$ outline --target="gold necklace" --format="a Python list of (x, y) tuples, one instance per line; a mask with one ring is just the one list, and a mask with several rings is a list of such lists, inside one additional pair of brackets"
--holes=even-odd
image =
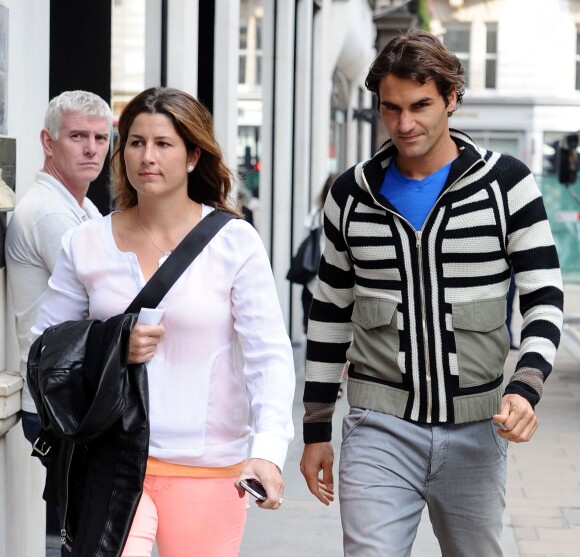
[(187, 221), (183, 229), (183, 231), (179, 239), (171, 250), (167, 251), (160, 248), (145, 228), (143, 224), (140, 219), (139, 215), (138, 204), (136, 207), (136, 215), (137, 221), (140, 227), (149, 239), (153, 245), (159, 252), (163, 254), (159, 261), (159, 267), (164, 262), (184, 238), (186, 234), (194, 212), (195, 203), (191, 202), (191, 210), (188, 217)]

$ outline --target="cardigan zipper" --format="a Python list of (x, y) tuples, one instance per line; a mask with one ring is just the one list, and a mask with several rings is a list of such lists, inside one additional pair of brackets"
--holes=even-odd
[[(422, 231), (415, 231), (417, 254), (418, 255), (419, 277), (419, 282), (421, 301), (421, 319), (423, 336), (425, 370), (426, 370), (425, 376), (427, 396), (427, 415), (426, 419), (427, 423), (432, 423), (433, 401), (433, 389), (429, 354), (428, 331), (428, 326), (426, 316), (426, 301), (424, 275), (424, 269), (422, 251)], [(473, 169), (481, 161), (476, 161), (457, 178), (446, 190), (441, 192), (426, 217), (423, 226), (428, 220), (442, 197), (451, 190), (453, 186)]]
[[(363, 171), (362, 176), (369, 193), (376, 204), (385, 210), (408, 224), (414, 232), (416, 240), (416, 247), (418, 259), (421, 314), (421, 327), (423, 340), (424, 352), (425, 373), (427, 394), (427, 423), (432, 422), (432, 387), (429, 355), (428, 328), (426, 317), (426, 300), (425, 291), (423, 262), (421, 246), (422, 246), (422, 231), (417, 231), (409, 221), (400, 214), (382, 205), (375, 197), (369, 186)], [(429, 217), (435, 206), (441, 197), (440, 195), (424, 222), (429, 218)]]
[[(415, 233), (417, 254), (418, 258), (421, 313), (421, 327), (423, 335), (424, 356), (426, 388), (427, 392), (427, 412), (426, 419), (427, 423), (432, 423), (432, 412), (433, 400), (432, 384), (429, 353), (428, 332), (428, 326), (426, 316), (426, 301), (424, 277), (424, 270), (422, 252), (422, 231), (417, 231), (409, 221), (400, 214), (386, 207), (376, 199), (367, 181), (363, 169), (362, 178), (367, 190), (376, 204), (385, 210), (408, 224)], [(425, 219), (424, 224), (427, 222), (440, 200), (447, 192), (476, 166), (482, 162), (480, 158), (468, 168), (451, 184), (443, 191), (439, 195)]]
[(425, 375), (427, 395), (427, 421), (429, 424), (432, 420), (432, 387), (430, 363), (429, 353), (428, 330), (426, 315), (426, 302), (424, 278), (423, 260), (422, 253), (422, 231), (416, 231), (416, 245), (418, 258), (419, 274), (419, 281), (421, 304), (421, 319), (423, 335), (424, 358), (426, 371)]
[[(426, 420), (430, 424), (433, 420), (432, 411), (433, 413), (433, 389), (429, 354), (428, 331), (428, 326), (426, 316), (426, 301), (424, 277), (424, 269), (422, 251), (422, 231), (415, 231), (416, 239), (416, 245), (418, 257), (419, 275), (419, 281), (421, 300), (421, 318), (423, 334), (424, 356), (425, 367), (426, 371), (425, 376), (427, 395), (427, 415)], [(452, 189), (454, 185), (460, 181), (465, 176), (477, 165), (482, 161), (478, 160), (467, 169), (439, 195), (426, 217), (423, 226), (428, 221), (440, 200), (444, 195)]]

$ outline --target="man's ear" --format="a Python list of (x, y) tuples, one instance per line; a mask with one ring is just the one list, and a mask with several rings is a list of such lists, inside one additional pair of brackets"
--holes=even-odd
[(43, 150), (46, 156), (52, 156), (52, 142), (53, 140), (47, 128), (43, 128), (40, 133), (40, 138)]
[(457, 105), (457, 97), (456, 88), (454, 87), (447, 97), (448, 104), (447, 105), (447, 111), (449, 114), (451, 113), (456, 109)]

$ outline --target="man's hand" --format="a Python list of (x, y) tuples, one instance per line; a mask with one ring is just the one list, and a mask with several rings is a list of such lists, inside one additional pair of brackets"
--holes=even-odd
[(517, 394), (508, 394), (503, 397), (501, 402), (500, 413), (493, 416), (493, 420), (504, 427), (497, 430), (501, 437), (513, 442), (526, 442), (530, 440), (539, 425), (536, 415), (530, 403), (523, 397)]
[[(310, 492), (324, 504), (328, 506), (334, 499), (333, 470), (334, 453), (330, 442), (323, 442), (317, 443), (306, 444), (304, 450), (300, 466), (301, 471), (304, 476)], [(322, 478), (319, 477), (319, 473), (322, 469)]]

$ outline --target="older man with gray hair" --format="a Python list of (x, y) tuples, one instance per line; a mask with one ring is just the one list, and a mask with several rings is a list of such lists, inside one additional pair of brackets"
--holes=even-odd
[[(80, 90), (63, 92), (49, 102), (40, 138), (45, 156), (43, 169), (38, 172), (35, 181), (17, 205), (7, 230), (5, 250), (9, 284), (11, 288), (21, 360), (21, 374), (26, 381), (26, 363), (32, 339), (30, 330), (35, 321), (41, 298), (46, 289), (61, 247), (61, 238), (66, 231), (86, 220), (101, 216), (97, 208), (86, 196), (90, 184), (100, 174), (108, 153), (112, 123), (112, 113), (108, 104), (96, 94)], [(25, 436), (33, 445), (38, 437), (40, 424), (34, 403), (25, 383), (22, 398), (22, 423)]]

